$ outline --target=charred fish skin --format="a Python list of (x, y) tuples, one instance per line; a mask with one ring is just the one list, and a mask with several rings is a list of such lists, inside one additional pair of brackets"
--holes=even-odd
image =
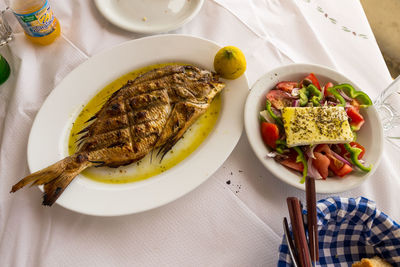
[(78, 149), (76, 153), (24, 178), (12, 187), (12, 193), (27, 185), (44, 185), (43, 205), (51, 206), (75, 177), (86, 168), (93, 166), (100, 166), (117, 167), (138, 161), (154, 150), (158, 150), (156, 154), (161, 160), (179, 140), (188, 128), (205, 112), (216, 95), (226, 86), (215, 73), (190, 65), (168, 65), (168, 66), (150, 71), (129, 82), (112, 94), (99, 111), (87, 121), (87, 126), (79, 132)]
[(222, 90), (224, 84), (218, 81), (218, 77), (212, 73), (193, 66), (186, 66), (172, 65), (160, 69), (156, 69), (144, 74), (126, 85), (112, 95), (96, 116), (92, 124), (87, 127), (79, 152), (89, 152), (89, 158), (94, 161), (101, 157), (105, 166), (116, 167), (134, 162), (144, 157), (153, 149), (163, 146), (160, 150), (164, 156), (180, 138), (187, 129), (199, 116), (205, 112), (215, 95)]

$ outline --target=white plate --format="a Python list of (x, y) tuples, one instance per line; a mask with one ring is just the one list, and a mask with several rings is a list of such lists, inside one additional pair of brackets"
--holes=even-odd
[[(260, 78), (252, 87), (246, 101), (244, 118), (245, 120), (245, 130), (251, 146), (258, 158), (267, 169), (276, 177), (288, 184), (300, 189), (305, 189), (305, 185), (300, 183), (301, 174), (290, 170), (274, 160), (266, 156), (270, 151), (265, 145), (262, 140), (260, 132), (259, 112), (265, 108), (266, 95), (269, 90), (273, 89), (278, 82), (283, 81), (299, 81), (312, 72), (316, 75), (320, 82), (324, 84), (329, 81), (336, 83), (349, 83), (353, 85), (356, 90), (361, 90), (357, 85), (345, 76), (334, 70), (322, 66), (310, 64), (291, 64), (272, 70)], [(374, 173), (379, 163), (382, 154), (383, 144), (383, 132), (381, 123), (379, 117), (375, 108), (372, 106), (360, 111), (366, 122), (357, 134), (357, 141), (365, 147), (366, 151), (364, 158), (367, 164), (373, 164), (372, 170), (368, 173), (360, 171), (355, 171), (343, 178), (330, 178), (316, 181), (316, 193), (336, 193), (349, 190), (358, 186)]]
[(192, 19), (199, 11), (204, 1), (205, 0), (95, 0), (96, 6), (105, 18), (115, 25), (129, 31), (144, 33), (158, 33), (170, 31), (178, 28)]
[[(212, 70), (214, 54), (219, 50), (220, 46), (210, 41), (194, 37), (182, 35), (164, 35), (144, 38), (128, 42), (92, 57), (74, 70), (53, 90), (44, 103), (36, 117), (31, 130), (28, 146), (28, 161), (31, 172), (39, 170), (67, 156), (68, 152), (68, 138), (72, 123), (78, 115), (84, 105), (102, 88), (120, 76), (138, 68), (153, 64), (165, 62), (186, 62)], [(222, 100), (221, 109), (218, 120), (213, 130), (203, 143), (187, 158), (174, 167), (161, 174), (143, 181), (124, 184), (109, 184), (97, 182), (79, 175), (72, 182), (57, 201), (57, 204), (74, 211), (91, 215), (108, 216), (114, 216), (139, 212), (158, 207), (174, 200), (193, 190), (208, 178), (227, 158), (235, 146), (241, 134), (243, 126), (242, 110), (248, 90), (247, 78), (243, 76), (237, 80), (226, 81), (227, 86), (222, 93)]]

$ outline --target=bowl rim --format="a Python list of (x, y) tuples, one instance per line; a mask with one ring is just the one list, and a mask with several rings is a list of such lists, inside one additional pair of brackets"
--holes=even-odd
[[(337, 81), (339, 77), (343, 82), (347, 82), (353, 85), (357, 90), (361, 90), (359, 86), (352, 80), (345, 75), (335, 70), (325, 66), (315, 64), (303, 63), (292, 63), (272, 69), (260, 77), (252, 86), (246, 100), (244, 111), (244, 126), (247, 138), (249, 142), (250, 146), (257, 157), (267, 170), (274, 176), (287, 184), (299, 189), (305, 190), (305, 184), (301, 184), (299, 181), (301, 177), (297, 172), (292, 171), (273, 160), (269, 160), (265, 157), (270, 150), (265, 145), (260, 149), (259, 144), (262, 139), (259, 131), (254, 131), (254, 117), (258, 122), (258, 117), (253, 110), (262, 111), (258, 107), (257, 103), (261, 101), (259, 94), (265, 96), (265, 93), (273, 89), (274, 85), (280, 81), (279, 77), (287, 75), (294, 75), (302, 73), (315, 73), (318, 78), (319, 75), (326, 76), (335, 76)], [(333, 179), (340, 182), (343, 178), (330, 178), (327, 180), (316, 180), (316, 192), (325, 194), (345, 192), (358, 187), (374, 174), (381, 160), (383, 149), (383, 128), (377, 112), (373, 105), (366, 111), (369, 115), (365, 118), (373, 119), (373, 123), (376, 133), (373, 144), (375, 156), (375, 160), (367, 164), (373, 164), (372, 170), (367, 173), (357, 172), (351, 176), (357, 176), (358, 179), (351, 183), (337, 186), (330, 188), (323, 184), (327, 182), (337, 184)], [(262, 89), (259, 85), (263, 83), (273, 83), (271, 87)], [(299, 179), (292, 179), (295, 175)], [(257, 136), (258, 140), (253, 139)], [(332, 80), (335, 81), (334, 77)]]

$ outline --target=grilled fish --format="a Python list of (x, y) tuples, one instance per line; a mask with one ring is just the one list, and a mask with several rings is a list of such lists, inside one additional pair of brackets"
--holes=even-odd
[(184, 133), (209, 106), (214, 97), (225, 87), (224, 83), (219, 81), (217, 75), (209, 71), (192, 66), (169, 65), (165, 67), (150, 71), (125, 84), (122, 88), (114, 92), (98, 112), (87, 121), (87, 127), (79, 132), (78, 149), (76, 153), (44, 169), (25, 177), (12, 187), (12, 193), (27, 185), (44, 185), (43, 205), (52, 205), (76, 176), (85, 169), (92, 166), (102, 166), (117, 167), (130, 164), (141, 159), (151, 152), (157, 151), (156, 155), (161, 160), (170, 149), (174, 146)]

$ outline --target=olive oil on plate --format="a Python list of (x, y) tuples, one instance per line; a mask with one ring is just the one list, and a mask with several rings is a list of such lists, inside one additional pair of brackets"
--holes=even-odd
[[(157, 157), (157, 151), (151, 152), (145, 157), (139, 161), (126, 166), (122, 166), (117, 168), (103, 167), (91, 167), (82, 172), (81, 175), (93, 180), (106, 183), (128, 183), (147, 179), (157, 175), (171, 168), (182, 161), (198, 148), (210, 133), (217, 121), (221, 105), (221, 98), (219, 94), (213, 101), (207, 110), (186, 132), (183, 136), (165, 156), (160, 163), (160, 157)], [(77, 140), (81, 137), (77, 133), (85, 127), (85, 122), (95, 114), (104, 104), (111, 94), (123, 86), (128, 80), (132, 80), (140, 75), (153, 69), (162, 67), (173, 64), (185, 65), (180, 63), (166, 63), (153, 65), (138, 69), (122, 76), (108, 85), (95, 95), (83, 108), (73, 124), (70, 134), (68, 144), (69, 155), (74, 154), (77, 150)]]

